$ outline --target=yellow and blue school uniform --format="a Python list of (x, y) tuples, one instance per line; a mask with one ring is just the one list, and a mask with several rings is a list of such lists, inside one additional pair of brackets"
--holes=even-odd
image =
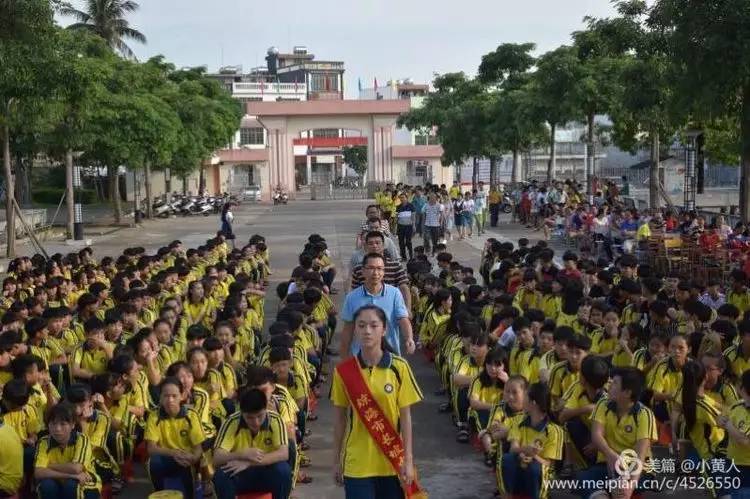
[[(735, 428), (750, 438), (750, 406), (746, 405), (744, 401), (739, 401), (730, 408), (728, 416), (730, 421)], [(727, 458), (734, 462), (738, 467), (750, 468), (750, 444), (744, 445), (734, 439), (730, 436), (727, 447)]]
[(265, 453), (272, 452), (289, 445), (288, 436), (284, 422), (279, 414), (269, 410), (257, 434), (251, 432), (240, 412), (233, 414), (223, 423), (215, 441), (214, 449), (221, 449), (231, 453), (252, 448), (260, 450)]
[(726, 302), (735, 306), (740, 310), (741, 314), (743, 314), (750, 309), (750, 291), (746, 288), (739, 292), (735, 292), (734, 290), (730, 290), (726, 295)]
[(750, 368), (750, 356), (745, 357), (742, 350), (742, 346), (740, 344), (728, 347), (724, 352), (724, 356), (729, 374), (734, 379), (739, 380), (744, 372)]
[(716, 386), (715, 386), (710, 390), (706, 390), (705, 395), (712, 400), (719, 409), (720, 413), (724, 414), (728, 413), (729, 409), (739, 401), (739, 396), (736, 390), (732, 384), (720, 379)]
[(82, 465), (85, 472), (93, 479), (85, 484), (79, 484), (79, 495), (86, 490), (101, 491), (101, 481), (96, 471), (93, 460), (93, 449), (89, 437), (79, 431), (73, 430), (66, 444), (61, 444), (48, 435), (40, 439), (37, 445), (35, 463), (35, 468), (46, 468), (50, 465), (59, 464), (68, 464), (72, 463)]
[(540, 309), (542, 305), (542, 296), (540, 292), (536, 290), (529, 290), (522, 287), (516, 293), (512, 302), (512, 306), (518, 309), (522, 313), (523, 313), (530, 309)]
[[(707, 460), (716, 457), (719, 453), (723, 453), (726, 446), (725, 438), (726, 434), (725, 430), (718, 425), (718, 419), (721, 413), (721, 407), (711, 398), (705, 395), (700, 395), (696, 398), (695, 423), (689, 431), (686, 426), (686, 422), (683, 417), (679, 423), (677, 434), (689, 439), (698, 455), (698, 459)], [(680, 403), (682, 399), (682, 391), (678, 390), (676, 400)]]
[(73, 351), (70, 361), (71, 368), (76, 367), (87, 370), (95, 375), (104, 374), (107, 370), (107, 365), (109, 361), (109, 357), (104, 349), (90, 347), (88, 342), (84, 342)]
[[(468, 396), (469, 400), (475, 399), (495, 407), (502, 401), (503, 393), (503, 387), (500, 383), (493, 380), (489, 385), (482, 384), (481, 376), (477, 376), (472, 381), (469, 387)], [(470, 407), (469, 412), (469, 419), (475, 421), (477, 433), (487, 428), (492, 411), (477, 411)]]
[(617, 336), (612, 337), (608, 336), (603, 328), (598, 328), (592, 332), (591, 337), (592, 342), (590, 352), (603, 357), (608, 357), (613, 355), (618, 344), (619, 340)]
[[(506, 427), (509, 430), (520, 423), (526, 416), (525, 412), (523, 410), (515, 411), (504, 401), (500, 401), (497, 405), (495, 405), (490, 413), (489, 421), (487, 427), (490, 428), (494, 425), (498, 425)], [(506, 439), (502, 447), (504, 452), (507, 452), (509, 447), (506, 435)], [(493, 442), (493, 446), (497, 446), (498, 442)]]
[(539, 381), (539, 375), (541, 356), (537, 347), (521, 348), (518, 344), (511, 349), (509, 361), (509, 373), (512, 375), (522, 375), (530, 384)]
[(10, 495), (15, 495), (19, 490), (23, 481), (24, 472), (23, 465), (24, 449), (20, 438), (14, 429), (10, 425), (0, 422), (0, 446), (3, 450), (3, 459), (0, 460), (0, 492)]
[(497, 472), (498, 488), (502, 494), (530, 496), (544, 499), (549, 497), (548, 481), (552, 476), (555, 461), (561, 460), (563, 456), (564, 440), (564, 433), (562, 428), (551, 421), (546, 417), (536, 424), (532, 423), (531, 419), (528, 415), (515, 426), (511, 427), (508, 438), (512, 446), (515, 441), (520, 447), (532, 445), (539, 449), (538, 456), (546, 460), (547, 464), (542, 464), (535, 460), (525, 466), (520, 461), (520, 455), (512, 452), (502, 455), (497, 464)]
[[(636, 402), (626, 414), (621, 417), (617, 415), (617, 408), (616, 403), (605, 398), (597, 403), (590, 419), (603, 426), (605, 439), (610, 448), (618, 454), (627, 449), (635, 449), (638, 441), (645, 439), (654, 442), (658, 437), (656, 419), (652, 411), (640, 402)], [(599, 463), (605, 463), (607, 458), (600, 452), (597, 459)], [(650, 449), (649, 451), (645, 457), (650, 457)]]
[[(344, 438), (344, 446), (342, 459), (344, 476), (353, 478), (388, 477), (397, 475), (390, 462), (372, 438), (369, 431), (365, 425), (351, 408), (354, 402), (350, 399), (337, 369), (334, 374), (331, 392), (331, 399), (335, 407), (349, 408), (349, 420)], [(368, 386), (375, 401), (381, 409), (385, 418), (395, 428), (399, 428), (400, 410), (421, 401), (423, 396), (410, 367), (404, 359), (396, 355), (385, 352), (377, 366), (365, 367), (360, 354), (356, 358), (363, 378)]]
[(561, 399), (567, 390), (580, 380), (580, 371), (573, 372), (568, 361), (564, 361), (555, 365), (551, 370), (549, 380), (550, 395), (554, 398)]
[[(649, 388), (655, 392), (666, 394), (674, 397), (682, 384), (682, 370), (676, 366), (671, 356), (666, 358), (657, 363), (652, 370), (653, 374)], [(671, 404), (656, 403), (654, 408), (660, 420), (664, 421), (668, 420), (668, 414)]]
[(88, 437), (92, 448), (92, 456), (94, 465), (100, 477), (104, 482), (109, 482), (119, 471), (118, 461), (110, 454), (107, 444), (107, 439), (111, 429), (111, 416), (101, 411), (94, 410), (83, 426), (82, 432)]

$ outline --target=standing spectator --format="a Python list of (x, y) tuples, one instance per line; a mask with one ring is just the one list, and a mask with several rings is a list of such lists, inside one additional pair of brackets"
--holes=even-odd
[(425, 195), (423, 195), (421, 187), (416, 187), (414, 196), (413, 197), (411, 203), (413, 205), (415, 216), (415, 231), (417, 235), (422, 235), (423, 231), (424, 221), (424, 210), (427, 203), (427, 199)]
[(463, 233), (464, 237), (471, 237), (473, 233), (472, 229), (473, 225), (475, 205), (471, 192), (467, 191), (464, 196), (461, 214)]
[(425, 243), (425, 252), (431, 251), (434, 256), (434, 249), (438, 242), (443, 224), (444, 220), (444, 213), (443, 206), (437, 202), (436, 194), (430, 194), (427, 205), (425, 206), (424, 221), (424, 231), (423, 235)]
[(359, 351), (359, 343), (353, 341), (354, 322), (355, 312), (364, 305), (375, 305), (380, 308), (386, 313), (388, 328), (386, 338), (391, 349), (399, 355), (400, 351), (399, 331), (404, 338), (407, 352), (411, 354), (416, 350), (407, 305), (404, 299), (404, 294), (396, 287), (385, 283), (388, 262), (381, 254), (371, 253), (365, 256), (361, 269), (362, 283), (347, 294), (343, 307), (342, 316), (344, 323), (341, 335), (341, 349), (342, 355), (355, 354)]
[(464, 199), (460, 194), (459, 197), (452, 201), (453, 219), (454, 225), (456, 229), (458, 236), (459, 240), (464, 239), (464, 234), (465, 232), (463, 227), (464, 223), (463, 215), (464, 207)]
[(491, 186), (490, 191), (488, 198), (490, 215), (490, 223), (491, 227), (497, 227), (502, 197), (501, 193), (500, 193), (495, 185)]
[(397, 232), (400, 251), (402, 260), (407, 260), (407, 251), (409, 260), (413, 257), (412, 241), (414, 220), (415, 220), (415, 210), (413, 204), (409, 203), (405, 194), (400, 194), (400, 205), (396, 208), (397, 224)]
[(474, 192), (475, 211), (474, 216), (477, 227), (478, 234), (484, 234), (487, 219), (488, 209), (488, 197), (485, 191), (484, 183), (480, 181), (477, 188)]

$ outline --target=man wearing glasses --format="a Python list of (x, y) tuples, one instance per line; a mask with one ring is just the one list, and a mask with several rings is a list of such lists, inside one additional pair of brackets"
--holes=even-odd
[(392, 351), (400, 356), (400, 337), (403, 337), (407, 353), (412, 354), (415, 350), (415, 344), (408, 309), (401, 292), (398, 288), (384, 282), (384, 278), (386, 271), (386, 260), (382, 254), (374, 253), (369, 253), (363, 258), (362, 270), (363, 283), (354, 289), (346, 296), (341, 316), (344, 321), (341, 336), (341, 351), (344, 356), (353, 355), (359, 352), (360, 347), (353, 339), (354, 324), (353, 319), (356, 311), (364, 305), (376, 305), (385, 312), (388, 324), (386, 337)]

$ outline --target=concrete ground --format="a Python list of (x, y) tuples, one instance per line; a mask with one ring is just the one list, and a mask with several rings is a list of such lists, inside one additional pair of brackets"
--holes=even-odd
[[(266, 304), (266, 318), (271, 321), (279, 304), (274, 292), (276, 284), (289, 277), (308, 234), (317, 233), (325, 237), (340, 272), (335, 285), (343, 292), (336, 295), (339, 304), (343, 301), (347, 266), (367, 201), (296, 201), (286, 206), (242, 205), (236, 213), (235, 230), (239, 240), (247, 240), (250, 235), (257, 233), (264, 235), (270, 244), (273, 271)], [(454, 429), (448, 415), (438, 414), (437, 407), (445, 400), (433, 394), (439, 385), (433, 368), (418, 354), (409, 359), (426, 399), (414, 408), (415, 461), (419, 470), (421, 482), (433, 499), (491, 498), (495, 487), (494, 475), (483, 465), (479, 454), (466, 445), (456, 443)], [(96, 256), (114, 255), (129, 246), (143, 246), (152, 251), (174, 239), (179, 239), (189, 246), (199, 245), (218, 229), (218, 216), (146, 221), (142, 227), (118, 229), (102, 235), (92, 236)], [(313, 432), (310, 438), (312, 466), (306, 470), (313, 478), (313, 483), (298, 486), (293, 496), (300, 499), (343, 498), (343, 489), (336, 487), (331, 474), (332, 452), (332, 410), (329, 402), (321, 400), (318, 411), (319, 419), (309, 425)], [(452, 242), (449, 249), (458, 261), (476, 268), (479, 262), (479, 253), (487, 236), (471, 238), (464, 242)], [(515, 242), (519, 237), (527, 237), (533, 241), (541, 234), (503, 222), (500, 228), (488, 230), (488, 236), (503, 237)], [(128, 498), (146, 497), (152, 491), (144, 474), (139, 471), (136, 482), (128, 486), (121, 497)], [(48, 253), (71, 251), (71, 247), (60, 241), (47, 241)], [(18, 247), (21, 254), (34, 253), (27, 244)], [(570, 494), (554, 493), (552, 497), (570, 497)], [(328, 387), (323, 387), (322, 393), (328, 393)]]

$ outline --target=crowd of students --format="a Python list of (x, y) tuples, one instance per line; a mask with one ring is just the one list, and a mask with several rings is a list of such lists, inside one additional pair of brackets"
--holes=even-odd
[(246, 492), (271, 493), (274, 499), (286, 499), (295, 485), (311, 481), (299, 468), (310, 465), (304, 452), (318, 385), (325, 379), (320, 370), (336, 314), (319, 271), (295, 275), (296, 291), (288, 294), (267, 331), (263, 329), (265, 293), (270, 271), (269, 250), (263, 237), (254, 234), (244, 246), (233, 248), (220, 233), (199, 247), (187, 249), (177, 240), (149, 255), (143, 248), (127, 248), (119, 257), (96, 260), (90, 247), (64, 256), (16, 258), (2, 283), (0, 349), (0, 497), (92, 498), (120, 493), (133, 478), (134, 464), (143, 461), (155, 490), (180, 490), (185, 497), (212, 496), (227, 499)]
[(750, 329), (748, 277), (740, 268), (733, 272), (726, 294), (719, 283), (666, 277), (629, 254), (614, 259), (583, 259), (571, 250), (562, 255), (562, 267), (555, 264), (555, 253), (544, 240), (532, 245), (524, 238), (517, 245), (488, 238), (478, 269), (458, 262), (439, 244), (435, 270), (422, 248), (415, 248), (416, 257), (408, 263), (420, 344), (440, 378), (446, 400), (440, 410), (452, 414), (459, 442), (473, 441), (483, 452), (485, 464), (496, 469), (499, 493), (506, 497), (547, 497), (548, 478), (564, 476), (580, 478), (578, 493), (584, 498), (607, 492), (625, 498), (644, 485), (650, 467), (616, 490), (602, 491), (582, 488), (590, 480), (616, 479), (622, 451), (633, 450), (642, 463), (648, 463), (655, 445), (674, 458), (714, 464), (721, 472), (704, 476), (706, 486), (714, 495), (739, 497), (737, 490), (750, 487)]

